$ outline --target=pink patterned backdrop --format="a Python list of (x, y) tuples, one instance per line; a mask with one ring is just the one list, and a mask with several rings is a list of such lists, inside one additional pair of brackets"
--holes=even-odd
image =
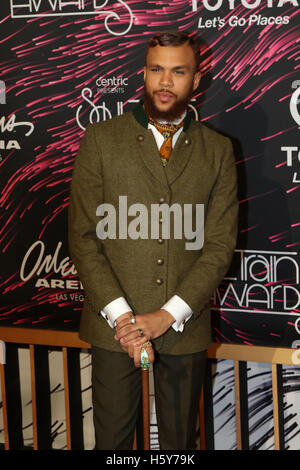
[(270, 0), (142, 1), (118, 1), (6, 0), (1, 7), (0, 34), (2, 50), (0, 67), (1, 93), (0, 110), (1, 128), (0, 151), (0, 285), (1, 289), (0, 324), (44, 328), (77, 329), (84, 293), (68, 252), (67, 233), (67, 213), (73, 162), (87, 123), (104, 120), (130, 110), (142, 95), (145, 45), (152, 34), (163, 29), (186, 30), (201, 38), (202, 80), (191, 104), (191, 111), (195, 118), (229, 136), (233, 141), (239, 178), (240, 217), (239, 240), (231, 269), (213, 298), (213, 328), (216, 341), (283, 346), (289, 347), (300, 339), (299, 245), (300, 237), (299, 189), (300, 183), (298, 138), (300, 121), (298, 110), (299, 92), (299, 1)]

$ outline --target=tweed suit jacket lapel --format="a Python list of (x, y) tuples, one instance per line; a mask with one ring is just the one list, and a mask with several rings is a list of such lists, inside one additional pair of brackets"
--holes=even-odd
[(169, 185), (172, 185), (177, 178), (181, 175), (188, 163), (192, 155), (193, 147), (193, 142), (190, 136), (190, 131), (188, 130), (187, 132), (183, 131), (180, 135), (178, 140), (173, 150), (172, 151), (170, 159), (165, 169)]
[(147, 168), (158, 181), (161, 187), (168, 187), (168, 181), (163, 166), (161, 162), (160, 155), (152, 131), (142, 127), (135, 121), (134, 125), (135, 127), (135, 131), (136, 147), (139, 160), (142, 160)]
[(133, 112), (133, 118), (135, 129), (135, 136), (137, 143), (137, 147), (140, 157), (148, 169), (159, 182), (162, 186), (171, 186), (184, 170), (193, 152), (193, 140), (190, 135), (190, 116), (185, 121), (184, 128), (179, 137), (173, 150), (169, 161), (166, 167), (163, 167), (155, 139), (152, 132), (148, 127), (148, 119), (140, 104)]

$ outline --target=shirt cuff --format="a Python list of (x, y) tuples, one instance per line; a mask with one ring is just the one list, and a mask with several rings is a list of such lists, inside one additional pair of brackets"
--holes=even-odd
[(115, 323), (118, 317), (132, 310), (128, 303), (127, 302), (124, 297), (119, 297), (108, 304), (100, 311), (101, 315), (106, 319), (110, 327), (113, 328), (115, 327)]
[(175, 331), (179, 331), (182, 332), (184, 328), (184, 324), (189, 320), (193, 313), (191, 309), (187, 303), (180, 297), (175, 295), (160, 309), (165, 309), (175, 318), (175, 322), (172, 325)]

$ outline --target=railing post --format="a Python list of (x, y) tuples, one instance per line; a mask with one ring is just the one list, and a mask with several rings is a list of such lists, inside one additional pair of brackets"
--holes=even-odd
[(69, 386), (68, 365), (67, 348), (63, 346), (62, 350), (63, 358), (64, 384), (64, 388), (65, 408), (66, 426), (67, 448), (69, 450), (71, 450), (71, 432), (70, 411)]
[(35, 356), (34, 345), (30, 343), (29, 347), (30, 353), (30, 363), (31, 385), (32, 407), (33, 430), (33, 448), (34, 450), (38, 450), (38, 440), (37, 419), (37, 406), (36, 387), (36, 383), (35, 376), (36, 378), (35, 369)]
[(247, 377), (246, 362), (235, 360), (234, 363), (235, 394), (236, 406), (236, 428), (237, 446), (237, 450), (248, 450), (249, 448), (248, 416), (248, 404), (247, 381)]
[(5, 373), (5, 365), (1, 363), (0, 366), (0, 375), (1, 387), (2, 407), (3, 416), (4, 436), (4, 448), (5, 450), (9, 450), (9, 438), (8, 427), (7, 406), (6, 394)]
[(282, 430), (283, 423), (282, 410), (282, 392), (283, 394), (281, 377), (282, 371), (282, 366), (278, 364), (272, 364), (272, 384), (273, 406), (273, 411), (274, 433), (274, 450), (283, 450), (284, 446), (284, 442)]

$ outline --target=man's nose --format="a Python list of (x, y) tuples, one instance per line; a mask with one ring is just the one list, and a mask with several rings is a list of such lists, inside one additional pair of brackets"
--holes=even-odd
[(164, 71), (161, 76), (160, 78), (160, 82), (161, 86), (166, 87), (170, 87), (174, 84), (173, 83), (171, 72), (167, 71)]

